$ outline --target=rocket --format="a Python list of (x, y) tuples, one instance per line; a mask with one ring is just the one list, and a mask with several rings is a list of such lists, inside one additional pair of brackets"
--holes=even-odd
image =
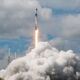
[(38, 23), (37, 19), (38, 15), (37, 13), (38, 9), (36, 7), (35, 19), (35, 30), (39, 29), (38, 28)]
[(38, 9), (36, 7), (35, 18), (35, 49), (37, 47), (39, 40), (39, 32), (38, 23), (37, 19), (38, 15), (37, 13)]

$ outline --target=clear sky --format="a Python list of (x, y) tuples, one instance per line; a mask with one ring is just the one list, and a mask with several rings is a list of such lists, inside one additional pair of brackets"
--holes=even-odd
[[(80, 0), (0, 0), (0, 67), (1, 65), (0, 69), (4, 67), (6, 65), (7, 61), (8, 52), (8, 48), (11, 48), (11, 55), (13, 56), (16, 50), (17, 54), (17, 56), (21, 56), (25, 55), (25, 52), (28, 48), (33, 42), (34, 30), (35, 25), (34, 20), (35, 8), (38, 8), (38, 23), (40, 31), (40, 40), (43, 41), (47, 41), (54, 47), (55, 47), (60, 50), (67, 50), (72, 49), (75, 53), (79, 55), (80, 51)], [(1, 64), (4, 63), (3, 65)]]

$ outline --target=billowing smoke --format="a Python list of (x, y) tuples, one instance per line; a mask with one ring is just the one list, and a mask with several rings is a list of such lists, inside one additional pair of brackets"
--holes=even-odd
[(19, 58), (15, 60), (10, 63), (6, 70), (1, 70), (0, 73), (0, 77), (1, 77), (6, 80), (80, 80), (80, 56), (78, 56), (75, 54), (74, 54), (72, 50), (66, 51), (67, 52), (63, 51), (59, 51), (56, 49), (52, 47), (51, 46), (48, 42), (41, 42), (39, 43), (37, 48), (30, 50), (32, 51), (25, 56), (26, 57)]

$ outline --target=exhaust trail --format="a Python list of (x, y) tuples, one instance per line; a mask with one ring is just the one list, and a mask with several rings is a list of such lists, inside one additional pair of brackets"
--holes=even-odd
[(28, 53), (30, 54), (26, 54), (28, 55), (21, 58), (16, 59), (10, 63), (8, 67), (7, 66), (6, 70), (1, 70), (0, 73), (0, 77), (1, 77), (5, 80), (80, 80), (80, 56), (78, 56), (74, 53), (73, 52), (72, 50), (69, 50), (65, 52), (66, 51), (58, 51), (56, 48), (52, 47), (51, 46), (48, 42), (39, 42), (37, 47), (31, 50), (32, 51)]

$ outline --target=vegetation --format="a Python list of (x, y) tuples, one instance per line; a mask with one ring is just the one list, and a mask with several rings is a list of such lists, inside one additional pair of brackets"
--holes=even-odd
[(54, 80), (54, 78), (50, 78), (50, 80)]
[(0, 80), (5, 80), (2, 78), (0, 78)]

